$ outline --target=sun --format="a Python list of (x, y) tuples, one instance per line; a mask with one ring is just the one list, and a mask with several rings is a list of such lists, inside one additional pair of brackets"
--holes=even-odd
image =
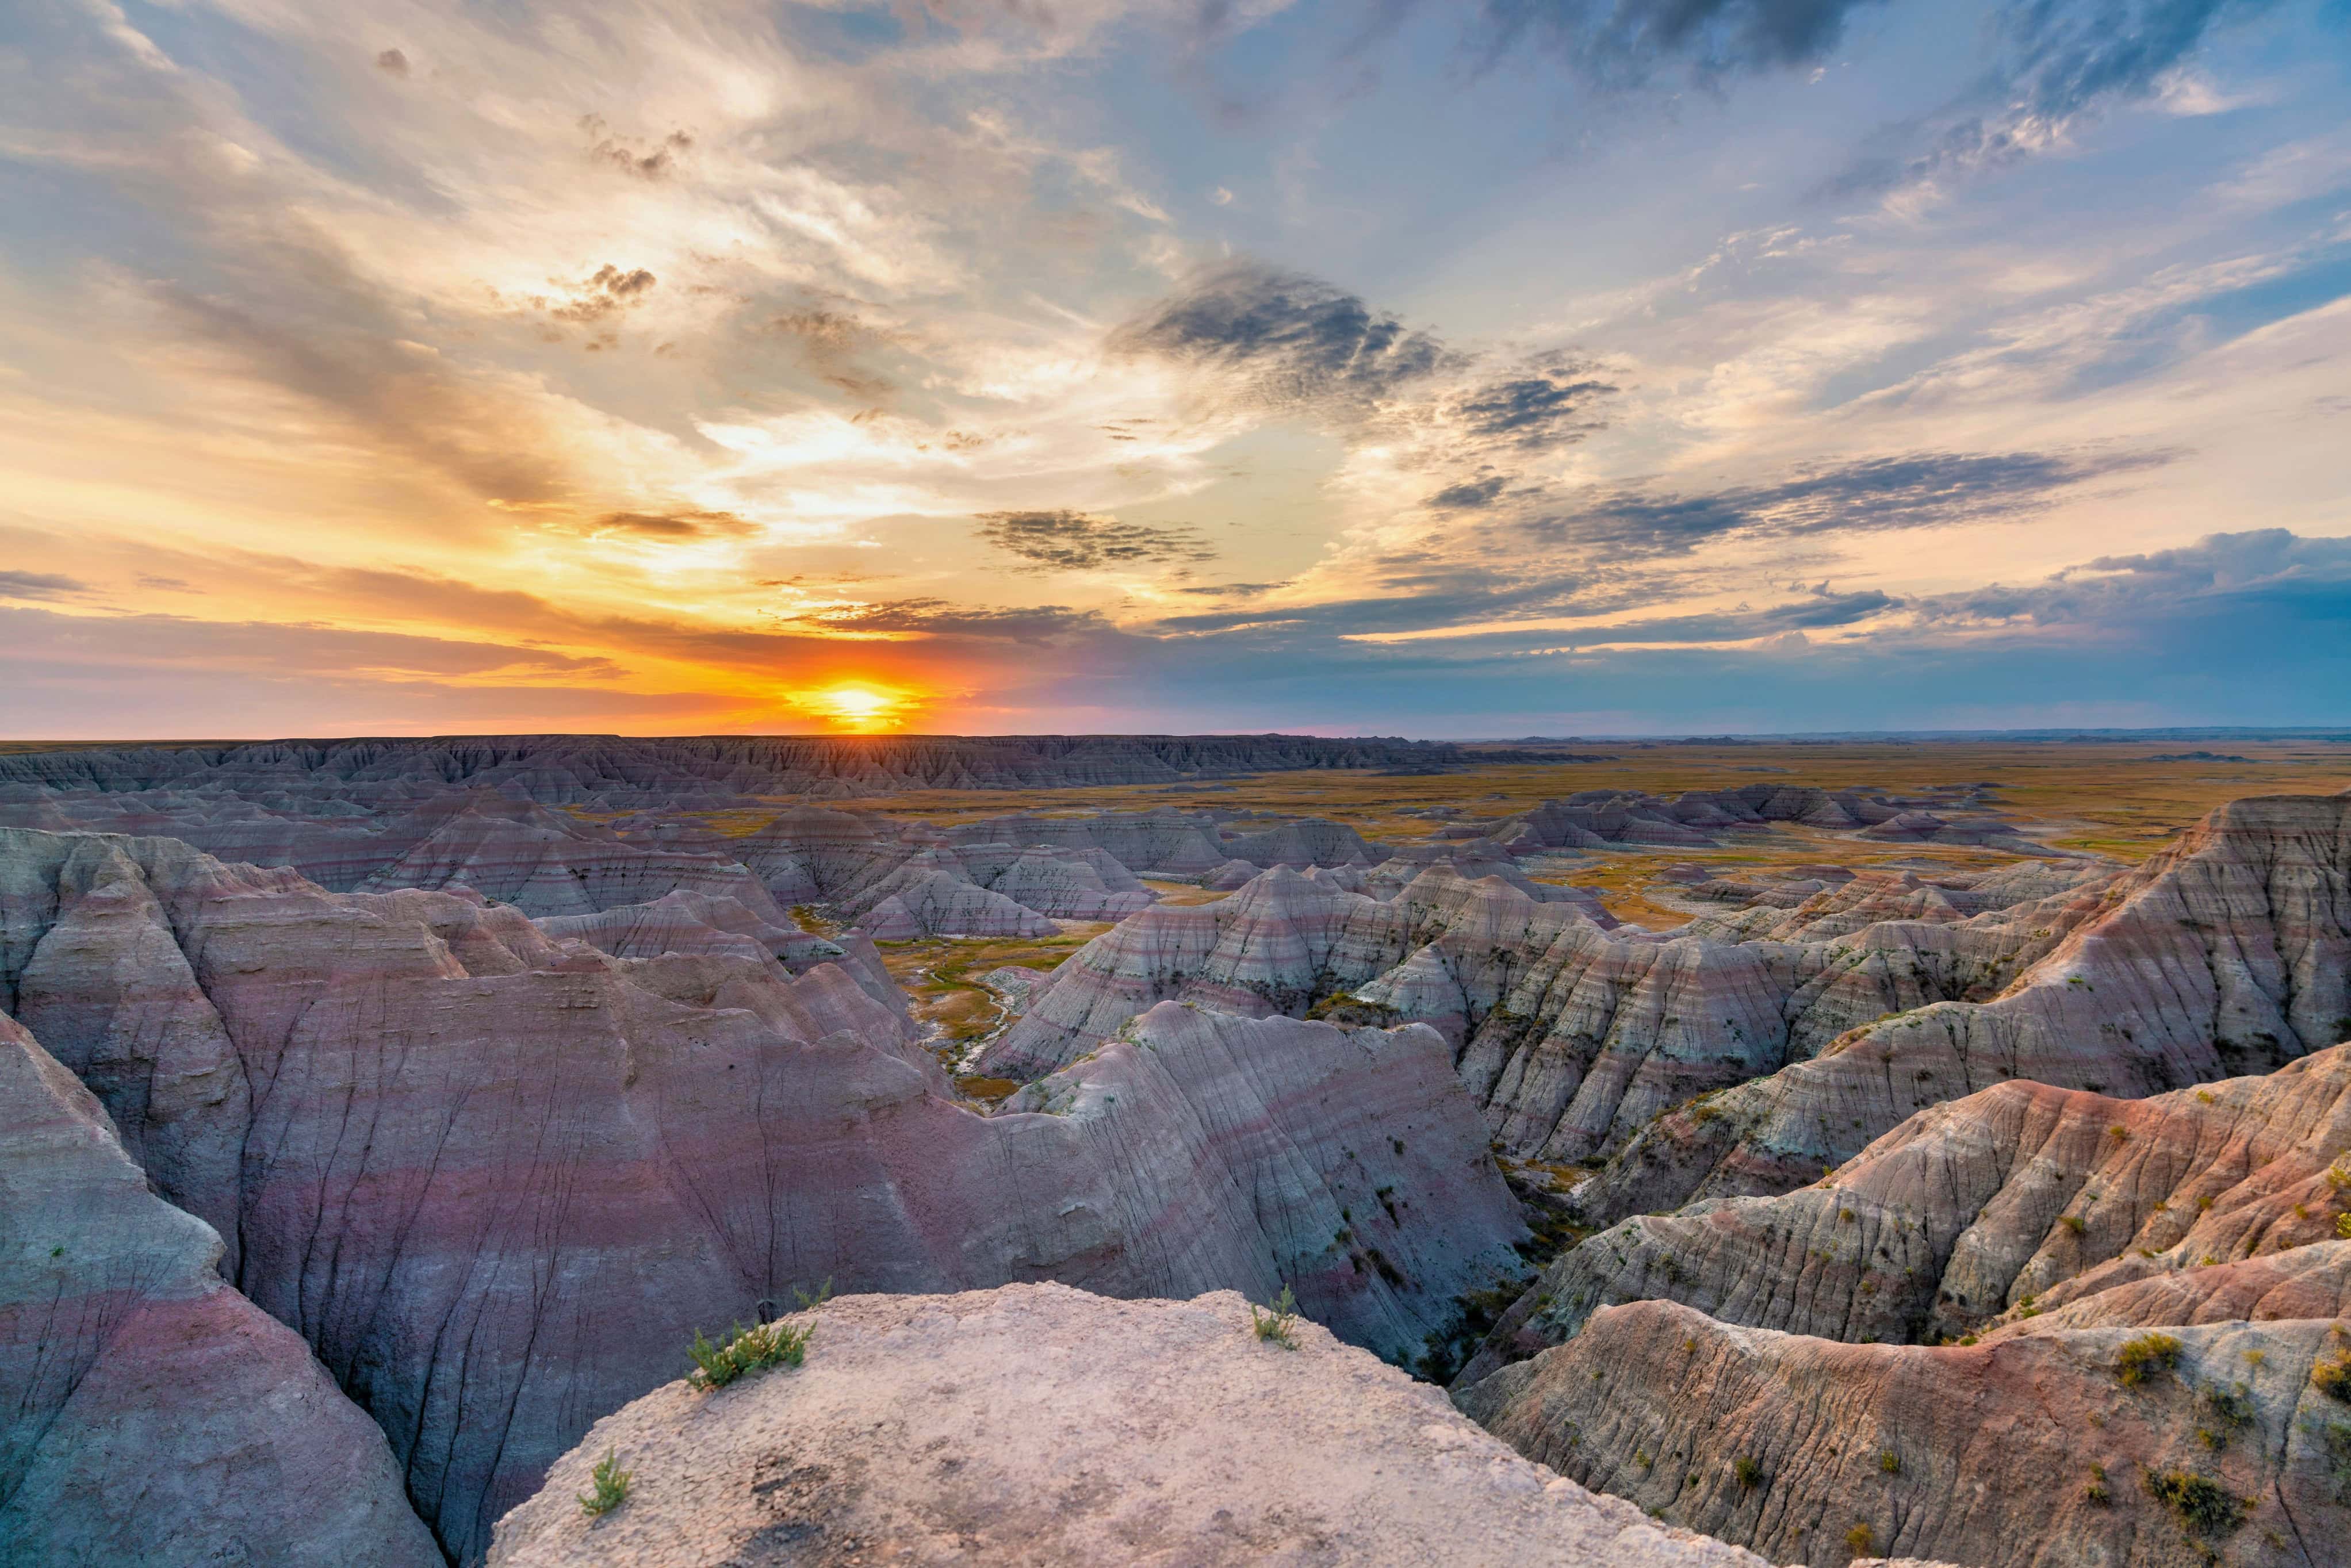
[(788, 694), (787, 702), (837, 729), (857, 732), (870, 732), (895, 728), (917, 704), (916, 695), (872, 685), (845, 684)]

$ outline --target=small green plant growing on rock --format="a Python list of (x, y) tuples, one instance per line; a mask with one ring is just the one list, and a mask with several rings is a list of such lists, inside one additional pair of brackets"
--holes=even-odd
[(2094, 1462), (2090, 1467), (2091, 1479), (2085, 1489), (2083, 1495), (2085, 1500), (2095, 1506), (2107, 1506), (2111, 1500), (2111, 1495), (2106, 1485), (2106, 1473), (2102, 1464)]
[(2179, 1469), (2158, 1472), (2149, 1469), (2143, 1479), (2149, 1494), (2174, 1512), (2191, 1533), (2214, 1538), (2232, 1532), (2243, 1523), (2247, 1503), (2213, 1479), (2197, 1471)]
[(1753, 1490), (1761, 1484), (1764, 1478), (1759, 1462), (1750, 1457), (1741, 1456), (1735, 1460), (1733, 1468), (1734, 1474), (1742, 1492)]
[(1255, 1303), (1250, 1304), (1252, 1331), (1257, 1340), (1276, 1343), (1287, 1350), (1298, 1349), (1293, 1330), (1298, 1316), (1293, 1290), (1287, 1283), (1270, 1309), (1261, 1309)]
[(1856, 1558), (1869, 1555), (1875, 1548), (1876, 1541), (1873, 1527), (1865, 1521), (1858, 1522), (1846, 1533), (1845, 1542), (1850, 1552)]
[(632, 1473), (619, 1469), (615, 1450), (608, 1448), (607, 1455), (591, 1469), (591, 1490), (577, 1495), (582, 1512), (591, 1518), (601, 1517), (611, 1512), (626, 1501), (632, 1485)]
[(2152, 1373), (2168, 1371), (2176, 1364), (2181, 1350), (2181, 1343), (2175, 1336), (2150, 1332), (2127, 1341), (2120, 1347), (2115, 1369), (2116, 1377), (2126, 1386), (2137, 1386)]
[(688, 1352), (695, 1365), (686, 1378), (691, 1385), (704, 1392), (726, 1385), (747, 1374), (779, 1365), (800, 1366), (814, 1324), (797, 1327), (779, 1322), (747, 1328), (736, 1324), (723, 1342), (714, 1344), (698, 1328)]
[(1890, 1449), (1881, 1451), (1878, 1457), (1879, 1469), (1884, 1473), (1891, 1475), (1901, 1473), (1902, 1462), (1898, 1454)]
[(2224, 1446), (2232, 1433), (2252, 1424), (2255, 1411), (2249, 1389), (2241, 1383), (2228, 1386), (2209, 1384), (2199, 1392), (2199, 1413), (2206, 1416), (2206, 1424), (2198, 1427), (2198, 1435), (2207, 1447), (2217, 1450)]
[(2311, 1377), (2312, 1385), (2321, 1392), (2339, 1401), (2351, 1403), (2351, 1351), (2339, 1351), (2334, 1357), (2314, 1363)]

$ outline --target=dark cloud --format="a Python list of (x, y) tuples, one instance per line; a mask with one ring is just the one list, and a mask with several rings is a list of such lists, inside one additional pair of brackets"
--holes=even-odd
[(139, 586), (163, 591), (188, 592), (197, 592), (191, 583), (182, 578), (143, 573), (135, 578)]
[(68, 576), (17, 570), (0, 570), (0, 598), (25, 601), (53, 600), (89, 592), (89, 585)]
[(1106, 632), (1110, 625), (1100, 613), (1055, 605), (1016, 609), (985, 609), (962, 606), (936, 598), (914, 598), (862, 605), (797, 619), (834, 631), (911, 632), (1034, 644), (1049, 643), (1074, 632)]
[(684, 130), (674, 130), (652, 142), (640, 142), (614, 135), (601, 116), (590, 115), (582, 118), (579, 127), (590, 138), (590, 158), (614, 167), (633, 177), (652, 181), (664, 179), (673, 172), (678, 159), (694, 146), (693, 137)]
[(375, 57), (374, 63), (377, 68), (392, 77), (405, 78), (410, 73), (410, 62), (402, 51), (395, 47), (381, 51)]
[(1481, 510), (1493, 506), (1509, 482), (1505, 476), (1489, 473), (1480, 477), (1454, 484), (1428, 497), (1423, 505), (1433, 510)]
[(1142, 563), (1176, 564), (1207, 562), (1217, 555), (1191, 528), (1159, 528), (1067, 510), (997, 512), (979, 515), (981, 536), (993, 545), (1030, 563), (1021, 571), (1081, 570)]
[(657, 512), (617, 511), (605, 514), (596, 519), (592, 529), (654, 538), (684, 539), (716, 537), (741, 537), (757, 531), (757, 525), (729, 511), (699, 509), (680, 509)]
[(555, 319), (578, 324), (594, 324), (640, 304), (658, 282), (654, 275), (643, 267), (625, 270), (608, 262), (572, 289), (569, 297), (546, 305), (547, 313)]
[(2194, 544), (2147, 554), (2099, 558), (2036, 583), (2016, 587), (1996, 584), (1919, 601), (1914, 607), (1924, 624), (1958, 629), (2022, 624), (2044, 628), (2117, 629), (2256, 604), (2265, 605), (2284, 622), (2351, 622), (2351, 539), (2303, 538), (2282, 528), (2207, 536)]
[(1279, 582), (1238, 582), (1223, 584), (1189, 586), (1175, 589), (1176, 592), (1192, 596), (1211, 597), (1248, 597), (1259, 595), (1290, 586), (1287, 580)]
[(1526, 371), (1475, 388), (1452, 402), (1449, 411), (1470, 437), (1529, 448), (1570, 444), (1604, 423), (1593, 415), (1591, 405), (1619, 390), (1615, 385), (1589, 377), (1589, 367), (1562, 362)]
[(851, 313), (825, 307), (804, 307), (778, 313), (764, 322), (762, 331), (792, 341), (804, 363), (823, 381), (854, 400), (869, 403), (890, 395), (896, 389), (890, 380), (862, 366), (857, 358), (861, 351), (894, 342), (897, 335), (874, 328)]
[(1277, 409), (1362, 410), (1458, 361), (1437, 339), (1371, 308), (1363, 298), (1322, 280), (1250, 262), (1232, 262), (1195, 273), (1181, 290), (1113, 332), (1113, 350), (1155, 357), (1231, 376), (1252, 402)]
[(2040, 512), (2059, 491), (2100, 477), (2157, 466), (2179, 455), (2169, 451), (2072, 456), (2028, 452), (1988, 455), (1922, 454), (1872, 459), (1802, 474), (1779, 484), (1738, 487), (1699, 495), (1622, 491), (1598, 497), (1573, 511), (1528, 519), (1521, 528), (1537, 538), (1649, 556), (1680, 555), (1723, 536), (1793, 537), (1833, 532), (1873, 532), (2021, 517)]
[(1882, 0), (1482, 0), (1469, 23), (1473, 43), (1489, 62), (1528, 50), (1539, 50), (1583, 79), (1612, 86), (1636, 86), (1663, 74), (1684, 72), (1704, 79), (1806, 64), (1824, 58), (1841, 41), (1849, 16), (1876, 7)]

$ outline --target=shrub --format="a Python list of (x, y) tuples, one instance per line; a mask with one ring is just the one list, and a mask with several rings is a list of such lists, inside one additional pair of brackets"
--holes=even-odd
[(1876, 1542), (1873, 1528), (1867, 1522), (1858, 1522), (1846, 1533), (1845, 1540), (1847, 1547), (1855, 1557), (1866, 1556), (1873, 1552)]
[(2171, 1510), (2192, 1533), (2211, 1537), (2225, 1535), (2241, 1527), (2248, 1505), (2246, 1500), (2228, 1491), (2220, 1482), (2197, 1471), (2177, 1469), (2160, 1472), (2150, 1469), (2145, 1473), (2145, 1484), (2150, 1495)]
[(2337, 1400), (2351, 1404), (2351, 1350), (2339, 1353), (2330, 1359), (2317, 1362), (2314, 1365), (2311, 1376), (2312, 1384), (2323, 1393)]
[(632, 1474), (619, 1469), (615, 1451), (608, 1448), (607, 1455), (591, 1470), (592, 1491), (578, 1494), (578, 1500), (583, 1512), (592, 1518), (607, 1514), (621, 1506), (628, 1498)]
[(2077, 1236), (2083, 1234), (2085, 1229), (2085, 1222), (2080, 1215), (2066, 1214), (2060, 1217), (2059, 1223), (2071, 1232)]
[(1742, 1491), (1751, 1491), (1762, 1483), (1763, 1478), (1760, 1464), (1750, 1457), (1742, 1456), (1736, 1459), (1733, 1468), (1735, 1476)]
[(2209, 1430), (2218, 1436), (2207, 1437), (2208, 1445), (2217, 1448), (2224, 1443), (2229, 1433), (2253, 1424), (2254, 1409), (2248, 1387), (2241, 1383), (2224, 1387), (2209, 1384), (2199, 1392), (2199, 1411), (2209, 1419)]
[(1285, 1284), (1280, 1295), (1268, 1310), (1262, 1310), (1254, 1303), (1250, 1304), (1252, 1331), (1257, 1340), (1273, 1343), (1292, 1351), (1298, 1348), (1293, 1333), (1297, 1314), (1294, 1294), (1290, 1287)]
[(1899, 1474), (1902, 1468), (1902, 1462), (1899, 1456), (1891, 1449), (1881, 1451), (1878, 1457), (1878, 1465), (1882, 1472), (1888, 1474)]
[(686, 1378), (692, 1386), (705, 1391), (724, 1386), (747, 1374), (781, 1364), (797, 1367), (802, 1364), (813, 1324), (797, 1327), (779, 1322), (746, 1328), (735, 1324), (725, 1340), (714, 1345), (698, 1328), (688, 1352), (695, 1366)]
[(2114, 1372), (2125, 1385), (2137, 1386), (2150, 1373), (2167, 1371), (2176, 1365), (2181, 1348), (2180, 1342), (2174, 1336), (2158, 1333), (2148, 1333), (2126, 1341), (2120, 1348)]

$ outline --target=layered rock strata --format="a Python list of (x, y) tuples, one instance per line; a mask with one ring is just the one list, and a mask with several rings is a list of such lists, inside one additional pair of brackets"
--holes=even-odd
[(1815, 1179), (1922, 1107), (2017, 1078), (2133, 1097), (2275, 1067), (2351, 1034), (2351, 798), (2276, 797), (2240, 800), (2217, 809), (2178, 841), (2100, 893), (2093, 917), (2079, 920), (2000, 996), (1985, 1002), (1907, 1003), (1894, 1016), (1839, 1038), (1813, 1058), (1663, 1118), (1636, 1135), (1604, 1172), (1578, 1194), (1585, 1214), (1601, 1222), (1708, 1197), (1785, 1191)]
[[(1855, 1342), (1936, 1342), (1981, 1330), (2004, 1314), (2045, 1314), (2047, 1323), (2201, 1322), (2225, 1304), (2241, 1316), (2331, 1316), (2340, 1310), (2351, 1242), (2335, 1239), (2351, 1202), (2351, 1044), (2306, 1056), (2273, 1072), (2130, 1102), (2019, 1081), (1920, 1112), (1821, 1183), (1782, 1197), (1702, 1202), (1673, 1214), (1634, 1218), (1588, 1239), (1560, 1258), (1506, 1318), (1461, 1379), (1471, 1383), (1511, 1359), (1573, 1337), (1606, 1306), (1637, 1300), (1674, 1299), (1725, 1322)], [(2131, 1300), (2097, 1307), (2101, 1295), (2120, 1290)]]
[[(1278, 867), (1223, 901), (1152, 908), (1089, 943), (1056, 969), (1016, 1025), (981, 1056), (981, 1071), (1019, 1080), (1071, 1061), (1150, 1004), (1172, 998), (1259, 1017), (1325, 1009), (1350, 1019), (1428, 1021), (1453, 1043), (1461, 1077), (1510, 1150), (1551, 1161), (1581, 1159), (1618, 1145), (1667, 1108), (1802, 1059), (1866, 1020), (1949, 998), (1988, 997), (2097, 905), (2095, 896), (2010, 908), (1968, 920), (1878, 921), (1825, 940), (1728, 942), (1610, 929), (1579, 891), (1464, 874), (1442, 862), (1427, 866), (1388, 900), (1348, 891), (1332, 873), (1306, 876)], [(1840, 891), (1786, 918), (1826, 922), (1830, 905), (1860, 902)]]
[(1823, 1563), (1878, 1551), (1933, 1557), (1984, 1568), (2162, 1568), (2202, 1563), (2332, 1568), (2351, 1535), (2351, 1406), (2322, 1389), (2313, 1372), (2351, 1348), (2339, 1322), (2298, 1318), (2168, 1329), (2148, 1360), (2142, 1333), (2128, 1328), (2040, 1328), (1962, 1347), (1861, 1345), (1725, 1323), (1674, 1301), (1650, 1301), (1604, 1309), (1576, 1339), (1495, 1374), (1458, 1396), (1462, 1407), (1516, 1448), (1575, 1480), (1769, 1557)]
[(410, 1494), (452, 1555), (478, 1556), (493, 1518), (524, 1496), (590, 1418), (676, 1374), (686, 1340), (831, 1280), (842, 1290), (940, 1291), (1051, 1277), (1118, 1295), (1180, 1295), (1227, 1286), (1270, 1298), (1286, 1281), (1338, 1333), (1400, 1356), (1447, 1322), (1455, 1296), (1512, 1271), (1520, 1223), (1438, 1039), (1427, 1030), (1366, 1031), (1207, 1019), (1174, 1009), (1040, 1092), (1035, 1113), (983, 1117), (957, 1103), (937, 1064), (839, 961), (781, 978), (773, 961), (717, 953), (616, 959), (466, 894), (332, 894), (284, 872), (220, 864), (177, 842), (0, 831), (0, 994), (100, 1096), (164, 1196), (208, 1219), (228, 1239), (227, 1276), (260, 1306), (298, 1331), (389, 1437)]
[(94, 1098), (14, 1021), (0, 1014), (0, 1561), (59, 1568), (110, 1568), (127, 1563), (232, 1563), (270, 1568), (329, 1563), (360, 1568), (439, 1568), (441, 1554), (408, 1504), (383, 1435), (339, 1390), (300, 1339), (223, 1281), (214, 1269), (222, 1243), (211, 1228), (154, 1197)]

